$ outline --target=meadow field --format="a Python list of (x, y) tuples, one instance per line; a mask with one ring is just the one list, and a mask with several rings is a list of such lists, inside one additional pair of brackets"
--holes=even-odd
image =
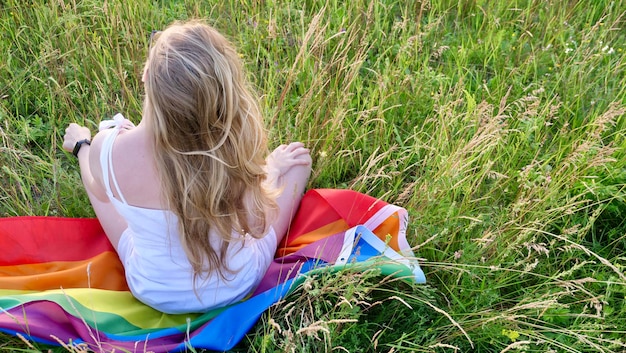
[[(92, 0), (0, 0), (0, 216), (29, 215), (93, 217), (74, 157), (60, 149), (65, 126), (74, 121), (96, 130), (97, 123), (120, 111), (136, 123), (140, 118), (143, 89), (140, 78), (151, 31), (177, 20), (203, 18), (235, 42), (261, 100), (272, 147), (298, 139), (311, 148), (314, 162), (310, 188), (350, 188), (407, 208), (410, 216), (408, 236), (427, 278), (426, 285), (413, 285), (381, 277), (375, 271), (331, 273), (309, 280), (285, 300), (267, 311), (234, 352), (626, 352), (626, 10), (626, 0), (521, 0), (499, 1), (477, 0), (190, 0), (186, 1)], [(50, 348), (1, 335), (0, 350), (33, 352)]]

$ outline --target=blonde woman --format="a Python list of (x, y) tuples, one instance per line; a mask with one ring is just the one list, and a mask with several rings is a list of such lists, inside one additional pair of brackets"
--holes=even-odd
[(258, 104), (248, 85), (239, 57), (231, 44), (213, 28), (200, 22), (175, 23), (153, 38), (143, 76), (146, 92), (141, 122), (136, 126), (118, 114), (113, 121), (103, 122), (93, 141), (88, 128), (71, 123), (66, 130), (63, 147), (78, 157), (83, 183), (98, 218), (125, 267), (127, 282), (135, 297), (154, 308), (167, 313), (202, 312), (240, 300), (250, 293), (259, 282), (273, 258), (277, 245), (285, 234), (299, 203), (311, 171), (311, 158), (308, 150), (299, 142), (283, 145), (268, 154), (265, 132)]

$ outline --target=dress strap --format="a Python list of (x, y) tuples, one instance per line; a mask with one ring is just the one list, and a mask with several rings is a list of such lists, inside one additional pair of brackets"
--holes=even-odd
[(103, 174), (103, 180), (106, 192), (109, 198), (113, 200), (114, 196), (110, 184), (112, 182), (119, 197), (124, 204), (128, 204), (127, 203), (122, 193), (114, 173), (112, 159), (112, 150), (114, 142), (126, 119), (125, 119), (122, 114), (117, 113), (111, 120), (102, 121), (99, 126), (99, 131), (101, 131), (112, 127), (113, 131), (108, 135), (105, 138), (103, 142), (100, 158), (100, 162)]

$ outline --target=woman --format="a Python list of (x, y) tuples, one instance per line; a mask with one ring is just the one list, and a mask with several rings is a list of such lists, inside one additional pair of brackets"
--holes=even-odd
[(114, 125), (112, 129), (103, 129), (92, 139), (89, 129), (72, 123), (66, 130), (63, 147), (78, 157), (83, 183), (98, 218), (125, 267), (127, 281), (132, 292), (138, 299), (158, 310), (169, 313), (202, 312), (240, 300), (256, 287), (272, 259), (277, 245), (285, 234), (299, 203), (311, 171), (311, 158), (308, 150), (299, 142), (281, 146), (268, 155), (266, 136), (258, 103), (248, 87), (238, 54), (227, 40), (210, 26), (197, 22), (175, 23), (156, 36), (149, 52), (142, 79), (146, 92), (141, 121), (136, 127), (120, 115), (112, 122), (100, 125)]

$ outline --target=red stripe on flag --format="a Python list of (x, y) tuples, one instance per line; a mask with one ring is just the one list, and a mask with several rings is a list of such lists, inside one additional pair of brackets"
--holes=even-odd
[(27, 217), (20, 217), (0, 218), (0, 249), (5, 249), (0, 257), (0, 266), (4, 266), (57, 261), (78, 261), (88, 259), (106, 251), (115, 251), (106, 237), (97, 219), (85, 218), (65, 218), (29, 216)]
[(345, 221), (350, 228), (363, 223), (370, 218), (378, 211), (387, 204), (386, 202), (351, 190), (325, 189), (316, 189), (308, 191), (304, 196), (299, 208), (293, 220), (288, 233), (284, 239), (280, 247), (283, 248), (290, 245), (295, 239), (304, 234), (310, 233), (339, 220)]

